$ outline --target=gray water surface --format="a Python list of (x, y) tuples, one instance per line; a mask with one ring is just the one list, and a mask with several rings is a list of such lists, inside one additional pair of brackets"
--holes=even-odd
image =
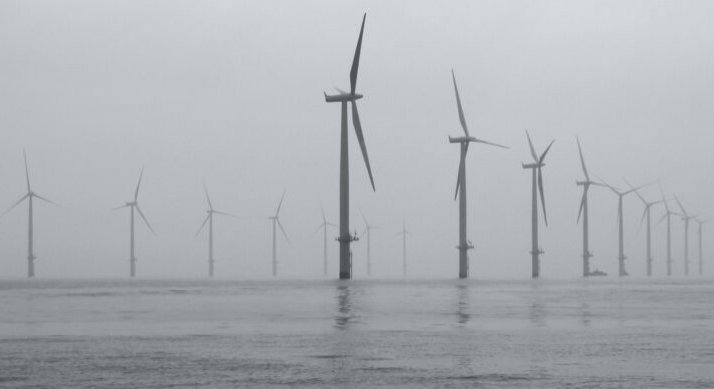
[(710, 280), (659, 280), (487, 281), (481, 280), (409, 281), (302, 281), (58, 280), (0, 281), (0, 388), (166, 388), (199, 387), (216, 388), (298, 386), (323, 387), (362, 387), (645, 388), (714, 388), (714, 283)]

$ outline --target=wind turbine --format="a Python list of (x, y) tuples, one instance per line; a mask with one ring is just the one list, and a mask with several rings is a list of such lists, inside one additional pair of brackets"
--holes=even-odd
[(380, 227), (370, 225), (363, 213), (360, 211), (362, 217), (365, 225), (365, 230), (363, 231), (363, 235), (367, 234), (366, 235), (367, 239), (367, 275), (371, 277), (371, 229), (377, 229)]
[(672, 276), (672, 263), (671, 236), (671, 216), (680, 216), (675, 212), (671, 211), (668, 205), (668, 202), (664, 195), (661, 184), (661, 182), (659, 186), (663, 202), (666, 212), (658, 222), (659, 223), (666, 219), (667, 223), (667, 276)]
[(402, 265), (403, 271), (403, 276), (406, 277), (407, 273), (407, 255), (406, 236), (412, 234), (406, 229), (405, 220), (403, 217), (403, 226), (401, 231), (396, 234), (398, 236), (402, 236), (402, 256), (403, 261)]
[(703, 257), (702, 234), (702, 229), (703, 225), (714, 220), (714, 219), (703, 219), (695, 218), (695, 220), (698, 224), (698, 256), (699, 254), (698, 261), (698, 270), (699, 276), (703, 276)]
[(336, 225), (327, 220), (324, 211), (321, 206), (322, 219), (322, 223), (317, 227), (313, 234), (318, 232), (322, 228), (324, 237), (323, 244), (323, 259), (324, 275), (327, 276), (328, 263), (327, 258), (327, 227)]
[(539, 256), (544, 252), (539, 248), (538, 239), (538, 192), (540, 192), (540, 198), (543, 210), (545, 224), (547, 227), (547, 216), (544, 197), (542, 171), (542, 167), (545, 166), (544, 159), (554, 142), (554, 139), (539, 157), (536, 152), (531, 139), (527, 131), (526, 133), (531, 154), (535, 163), (526, 164), (522, 164), (523, 168), (532, 170), (532, 246), (531, 250), (532, 258), (532, 278), (538, 278), (540, 274), (540, 261)]
[[(640, 225), (646, 220), (646, 268), (647, 276), (650, 277), (652, 276), (652, 267), (653, 259), (651, 253), (651, 207), (657, 204), (664, 202), (664, 199), (656, 201), (649, 202), (640, 194), (638, 190), (634, 192), (637, 196), (643, 203), (644, 209), (640, 223)], [(635, 189), (630, 183), (625, 180), (629, 187)]]
[(508, 147), (486, 141), (470, 136), (463, 111), (453, 69), (452, 70), (452, 78), (454, 86), (459, 118), (465, 136), (457, 137), (453, 137), (449, 136), (449, 143), (460, 143), (460, 161), (456, 187), (455, 198), (459, 195), (459, 244), (457, 248), (459, 251), (459, 278), (468, 278), (469, 272), (469, 264), (467, 252), (474, 247), (466, 237), (467, 230), (466, 207), (466, 180), (465, 163), (469, 145), (472, 142), (486, 144), (508, 149)]
[(340, 262), (339, 279), (351, 279), (351, 254), (350, 243), (358, 238), (349, 234), (349, 174), (347, 112), (347, 103), (351, 101), (353, 124), (373, 190), (375, 190), (374, 183), (358, 112), (356, 101), (364, 96), (355, 93), (363, 33), (366, 15), (364, 14), (359, 36), (350, 73), (350, 93), (337, 89), (338, 95), (328, 95), (324, 93), (326, 102), (341, 102), (341, 143), (340, 166), (340, 198), (339, 202), (340, 208), (339, 235), (337, 239), (340, 244)]
[(197, 232), (195, 236), (198, 236), (203, 229), (206, 224), (208, 224), (208, 239), (209, 237), (208, 252), (209, 276), (213, 278), (214, 274), (213, 241), (214, 243), (213, 234), (213, 218), (215, 214), (220, 215), (238, 218), (237, 216), (225, 212), (219, 211), (214, 209), (207, 189), (204, 182), (203, 186), (208, 206), (207, 215)]
[(697, 216), (688, 214), (682, 205), (680, 201), (676, 195), (675, 199), (682, 213), (681, 218), (684, 222), (684, 263), (685, 267), (684, 271), (684, 275), (687, 276), (689, 275), (689, 258), (688, 256), (689, 252), (689, 248), (688, 244), (689, 240), (689, 221)]
[(588, 212), (588, 192), (591, 185), (602, 186), (602, 184), (591, 180), (585, 163), (579, 139), (576, 137), (581, 164), (585, 179), (584, 181), (577, 181), (575, 185), (583, 186), (583, 194), (579, 210), (577, 222), (579, 222), (582, 214), (583, 220), (583, 277), (588, 277), (592, 275), (605, 274), (599, 271), (590, 272), (590, 259), (593, 255), (589, 248), (589, 235)]
[(279, 227), (285, 239), (289, 242), (289, 239), (281, 223), (280, 224), (279, 214), (285, 195), (285, 191), (284, 191), (277, 208), (274, 216), (267, 217), (272, 221), (272, 273), (273, 277), (277, 277), (277, 264), (276, 241), (276, 224), (278, 228)]
[(153, 235), (155, 233), (149, 222), (139, 207), (138, 200), (139, 191), (143, 175), (143, 169), (142, 167), (140, 174), (134, 194), (133, 201), (127, 202), (123, 205), (113, 209), (116, 210), (127, 207), (130, 208), (130, 276), (135, 278), (137, 257), (136, 259), (135, 255), (135, 211), (138, 212), (141, 218), (152, 233)]
[(625, 269), (625, 261), (626, 257), (624, 253), (624, 235), (623, 212), (623, 197), (647, 185), (643, 185), (623, 192), (610, 185), (601, 178), (599, 178), (603, 183), (613, 191), (618, 197), (618, 243), (619, 253), (618, 257), (619, 265), (619, 277), (627, 276), (628, 274)]
[(53, 201), (47, 199), (33, 192), (31, 187), (26, 153), (23, 150), (23, 154), (25, 166), (27, 190), (26, 194), (22, 197), (3, 213), (0, 217), (5, 215), (21, 203), (26, 199), (28, 200), (28, 254), (27, 258), (28, 262), (28, 278), (31, 278), (35, 276), (34, 266), (34, 262), (37, 258), (34, 254), (34, 245), (33, 200), (35, 198), (56, 205)]

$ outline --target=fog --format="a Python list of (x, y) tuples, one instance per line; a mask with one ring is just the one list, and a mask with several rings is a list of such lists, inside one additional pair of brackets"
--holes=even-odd
[[(286, 196), (280, 216), (291, 243), (278, 238), (279, 278), (322, 277), (322, 233), (312, 233), (322, 221), (319, 207), (337, 224), (340, 110), (338, 104), (325, 104), (323, 91), (349, 87), (349, 73), (363, 11), (367, 13), (359, 76), (360, 116), (377, 189), (373, 193), (350, 122), (351, 225), (361, 236), (364, 227), (359, 210), (377, 227), (372, 236), (373, 273), (378, 277), (401, 277), (401, 238), (397, 237), (404, 215), (408, 231), (409, 277), (454, 278), (458, 275), (458, 205), (454, 198), (460, 148), (446, 137), (461, 135), (450, 71), (454, 69), (471, 135), (511, 147), (508, 151), (473, 143), (467, 158), (468, 237), (477, 247), (469, 253), (471, 278), (530, 278), (531, 172), (520, 167), (531, 160), (524, 131), (528, 129), (538, 151), (555, 139), (543, 169), (549, 226), (540, 230), (543, 278), (575, 278), (581, 275), (581, 227), (576, 221), (582, 189), (574, 184), (582, 178), (575, 137), (579, 135), (590, 171), (625, 189), (624, 177), (636, 185), (660, 179), (667, 195), (677, 194), (689, 212), (712, 217), (714, 120), (714, 3), (706, 1), (528, 1), (396, 2), (70, 1), (1, 1), (0, 11), (0, 208), (4, 211), (25, 193), (23, 149), (27, 151), (33, 190), (61, 206), (35, 201), (35, 244), (37, 277), (128, 277), (128, 209), (110, 210), (131, 200), (140, 169), (146, 169), (138, 202), (156, 231), (155, 236), (137, 220), (137, 272), (140, 277), (207, 277), (207, 231), (193, 237), (205, 217), (204, 179), (216, 209), (243, 216), (239, 219), (215, 217), (216, 276), (220, 278), (269, 278), (271, 266), (271, 225), (269, 219), (285, 189)], [(592, 267), (617, 275), (617, 197), (608, 190), (593, 187), (590, 193)], [(27, 207), (25, 203), (0, 218), (0, 277), (25, 277), (27, 262)], [(639, 226), (643, 206), (635, 196), (625, 198), (625, 250), (631, 276), (645, 275), (644, 229)], [(664, 276), (664, 223), (654, 227), (654, 275)], [(682, 275), (683, 226), (678, 219), (673, 224), (674, 275)], [(354, 279), (366, 277), (365, 239), (353, 244)], [(330, 277), (337, 278), (338, 243), (330, 239)], [(690, 259), (696, 259), (696, 223), (690, 227)], [(641, 191), (650, 201), (661, 197), (656, 184)], [(652, 220), (659, 220), (664, 209), (655, 206)], [(706, 231), (705, 253), (714, 251)], [(704, 272), (714, 268), (709, 258)]]

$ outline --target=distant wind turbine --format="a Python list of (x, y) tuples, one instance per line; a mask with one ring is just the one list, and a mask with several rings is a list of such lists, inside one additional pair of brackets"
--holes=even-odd
[(27, 258), (28, 262), (28, 278), (35, 277), (34, 262), (37, 258), (34, 254), (34, 235), (33, 212), (33, 199), (36, 198), (55, 205), (57, 204), (52, 201), (47, 199), (33, 192), (31, 187), (26, 153), (23, 150), (23, 154), (25, 166), (27, 190), (26, 194), (22, 197), (3, 213), (0, 217), (5, 215), (21, 203), (26, 199), (28, 200), (28, 254)]
[[(644, 210), (640, 221), (640, 225), (646, 220), (646, 268), (647, 276), (652, 276), (652, 267), (653, 259), (651, 253), (651, 207), (657, 204), (665, 202), (663, 199), (657, 201), (649, 202), (640, 194), (638, 190), (635, 190), (635, 193), (639, 199), (643, 202)], [(629, 187), (635, 189), (630, 183), (625, 180)]]
[(466, 205), (466, 180), (465, 163), (469, 145), (472, 142), (485, 144), (504, 148), (508, 147), (486, 141), (470, 136), (461, 103), (453, 69), (452, 70), (452, 78), (454, 86), (459, 118), (465, 136), (459, 137), (453, 137), (449, 136), (449, 143), (460, 143), (460, 161), (456, 187), (455, 198), (459, 195), (459, 244), (457, 248), (459, 251), (459, 278), (468, 278), (469, 274), (469, 267), (468, 250), (472, 249), (473, 245), (466, 237), (467, 232)]
[(625, 269), (625, 263), (626, 257), (624, 253), (624, 233), (623, 210), (623, 197), (632, 193), (641, 188), (647, 185), (643, 185), (626, 191), (621, 191), (614, 187), (608, 184), (603, 179), (599, 178), (603, 183), (613, 191), (618, 197), (618, 247), (619, 275), (620, 277), (627, 276), (628, 274)]
[(699, 276), (703, 276), (703, 256), (702, 235), (702, 229), (703, 225), (714, 220), (714, 219), (703, 219), (695, 218), (695, 220), (698, 224), (698, 272)]
[(208, 239), (209, 237), (208, 252), (209, 277), (214, 277), (214, 249), (213, 242), (214, 244), (213, 233), (214, 228), (213, 223), (213, 218), (215, 214), (220, 215), (238, 218), (237, 216), (232, 214), (220, 211), (214, 209), (207, 189), (204, 182), (203, 186), (208, 206), (207, 215), (203, 222), (198, 230), (195, 235), (198, 236), (203, 229), (206, 224), (208, 224)]
[(662, 199), (663, 203), (665, 207), (666, 212), (658, 222), (659, 223), (666, 219), (667, 223), (667, 259), (666, 263), (667, 267), (667, 276), (672, 276), (672, 267), (673, 259), (672, 261), (671, 238), (671, 216), (679, 216), (679, 214), (675, 212), (671, 211), (668, 205), (668, 200), (666, 199), (660, 182), (659, 186)]
[(328, 95), (324, 93), (326, 102), (341, 102), (341, 142), (340, 165), (340, 208), (339, 235), (337, 239), (340, 244), (340, 262), (339, 279), (351, 279), (351, 252), (350, 245), (352, 241), (357, 240), (356, 236), (350, 235), (349, 226), (349, 169), (348, 146), (347, 103), (351, 101), (353, 124), (373, 190), (375, 190), (374, 183), (356, 103), (357, 99), (364, 97), (360, 94), (355, 94), (362, 40), (366, 15), (364, 14), (359, 36), (350, 73), (350, 93), (338, 89), (339, 95)]
[(325, 215), (324, 208), (323, 210), (321, 206), (322, 219), (322, 223), (318, 226), (314, 232), (315, 233), (322, 229), (323, 231), (323, 261), (324, 275), (327, 276), (328, 265), (327, 250), (327, 228), (331, 226), (336, 226), (335, 224), (328, 221)]
[(531, 154), (535, 162), (528, 164), (522, 164), (523, 168), (532, 170), (532, 246), (531, 250), (532, 258), (532, 278), (538, 278), (540, 274), (540, 261), (539, 256), (544, 252), (539, 248), (538, 237), (538, 193), (540, 193), (540, 198), (543, 210), (545, 224), (547, 227), (547, 216), (545, 204), (542, 173), (542, 167), (545, 166), (544, 160), (554, 141), (551, 142), (542, 154), (538, 156), (532, 143), (532, 141), (527, 131), (526, 132), (527, 138)]
[(585, 180), (575, 182), (579, 186), (583, 186), (583, 194), (579, 209), (577, 221), (579, 222), (582, 214), (583, 220), (583, 277), (587, 277), (598, 274), (605, 274), (599, 271), (591, 272), (590, 269), (590, 259), (593, 255), (589, 248), (588, 199), (588, 192), (591, 185), (604, 186), (603, 184), (591, 180), (585, 163), (579, 138), (576, 138), (582, 169), (585, 176)]
[(682, 213), (681, 218), (683, 220), (684, 224), (684, 275), (687, 276), (689, 275), (689, 224), (690, 220), (695, 219), (696, 215), (691, 215), (687, 213), (677, 196), (674, 197)]
[(288, 243), (289, 239), (281, 223), (280, 224), (279, 213), (284, 199), (285, 193), (284, 191), (282, 195), (274, 216), (267, 217), (272, 221), (272, 271), (273, 277), (277, 276), (277, 265), (276, 238), (276, 225), (277, 225)]
[(365, 225), (365, 228), (362, 235), (366, 235), (367, 239), (367, 276), (371, 276), (371, 230), (375, 229), (379, 229), (379, 227), (369, 224), (369, 223), (363, 213), (360, 211), (363, 220)]
[(405, 221), (403, 217), (403, 226), (401, 231), (396, 234), (398, 236), (402, 236), (402, 257), (403, 261), (402, 265), (403, 271), (403, 276), (406, 277), (407, 273), (407, 248), (406, 239), (407, 235), (411, 235), (411, 234), (406, 228)]
[(127, 207), (130, 208), (130, 276), (135, 278), (136, 270), (136, 265), (137, 259), (135, 255), (135, 211), (137, 211), (145, 224), (154, 235), (155, 233), (149, 222), (139, 207), (138, 200), (139, 191), (143, 175), (143, 169), (142, 167), (135, 191), (133, 201), (127, 202), (123, 205), (113, 209), (116, 210)]

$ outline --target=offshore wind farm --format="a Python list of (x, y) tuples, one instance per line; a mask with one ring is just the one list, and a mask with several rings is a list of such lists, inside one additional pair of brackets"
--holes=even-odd
[(426, 387), (714, 387), (711, 295), (714, 291), (713, 207), (714, 121), (709, 102), (714, 101), (712, 5), (707, 2), (499, 2), (411, 3), (229, 2), (89, 3), (72, 1), (0, 3), (0, 107), (0, 350), (0, 384), (12, 387)]

